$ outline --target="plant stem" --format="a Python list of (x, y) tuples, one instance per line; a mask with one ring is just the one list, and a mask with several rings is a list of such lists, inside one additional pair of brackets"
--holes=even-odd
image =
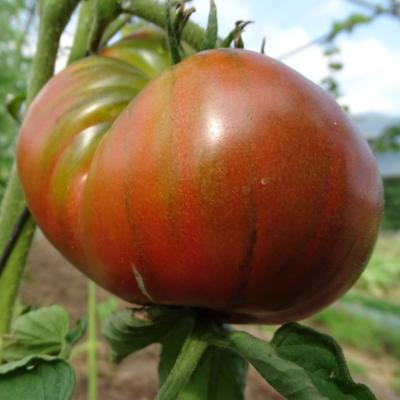
[(89, 52), (95, 52), (98, 50), (103, 34), (106, 29), (108, 25), (118, 18), (122, 11), (120, 5), (120, 1), (100, 0), (95, 0), (95, 6), (93, 18), (89, 35)]
[(203, 355), (208, 346), (208, 342), (206, 335), (208, 325), (199, 319), (195, 323), (192, 331), (185, 341), (178, 357), (173, 367), (157, 395), (155, 400), (176, 400), (195, 370)]
[[(165, 13), (165, 9), (164, 4), (161, 4), (153, 0), (121, 0), (123, 12), (131, 13), (137, 16), (155, 24), (162, 28), (166, 28)], [(201, 50), (205, 36), (205, 32), (203, 28), (189, 20), (182, 32), (182, 39), (197, 50)]]
[(108, 41), (112, 39), (113, 36), (121, 30), (124, 26), (126, 24), (132, 19), (132, 15), (130, 14), (126, 14), (128, 15), (123, 15), (119, 18), (110, 23), (104, 31), (100, 42), (99, 48), (102, 48), (107, 45)]
[(87, 346), (88, 368), (88, 392), (87, 396), (88, 400), (97, 400), (97, 342), (96, 319), (96, 287), (95, 283), (88, 279), (87, 288), (87, 293), (88, 297), (87, 301), (88, 323), (88, 337)]
[(3, 252), (0, 256), (0, 278), (4, 269), (11, 254), (21, 233), (24, 228), (25, 224), (29, 221), (30, 217), (29, 209), (24, 208), (11, 235)]
[[(53, 75), (55, 63), (61, 35), (73, 11), (79, 0), (46, 0), (41, 2), (39, 30), (36, 52), (33, 62), (27, 92), (27, 104), (29, 105), (41, 88)], [(9, 332), (14, 306), (23, 272), (27, 254), (32, 240), (35, 224), (30, 217), (23, 229), (11, 253), (0, 280), (0, 335)], [(0, 208), (0, 255), (4, 251), (14, 228), (25, 206), (24, 195), (18, 177), (15, 162), (14, 164)]]
[(94, 7), (93, 0), (84, 0), (80, 3), (79, 16), (78, 21), (71, 50), (69, 56), (67, 64), (69, 64), (83, 57), (87, 54), (88, 46), (89, 35), (91, 27), (91, 22), (93, 17)]
[(40, 16), (39, 32), (36, 50), (36, 54), (33, 61), (30, 79), (28, 89), (27, 100), (29, 104), (44, 85), (53, 75), (56, 58), (59, 46), (60, 37), (68, 22), (72, 13), (80, 0), (46, 0)]

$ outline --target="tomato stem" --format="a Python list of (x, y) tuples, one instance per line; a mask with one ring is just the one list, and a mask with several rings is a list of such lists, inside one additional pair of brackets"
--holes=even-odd
[(174, 24), (171, 16), (172, 8), (171, 1), (167, 0), (165, 3), (165, 9), (166, 21), (165, 23), (168, 36), (168, 40), (171, 57), (172, 63), (175, 64), (179, 63), (182, 59), (182, 55), (179, 47), (179, 42)]
[(209, 331), (208, 324), (199, 318), (193, 323), (193, 328), (191, 332), (184, 342), (180, 352), (172, 369), (157, 395), (155, 400), (176, 400), (186, 384), (189, 380), (196, 368), (208, 346), (208, 340), (207, 335)]
[(69, 56), (68, 60), (68, 64), (69, 64), (83, 57), (87, 54), (88, 48), (89, 35), (91, 27), (91, 23), (93, 18), (94, 0), (87, 0), (80, 3), (78, 21), (71, 50)]
[(122, 11), (119, 2), (115, 1), (105, 0), (95, 0), (95, 7), (93, 11), (93, 22), (90, 29), (88, 46), (90, 52), (96, 52), (98, 49), (104, 32), (108, 25), (112, 22), (118, 18)]
[[(132, 14), (144, 19), (157, 25), (162, 28), (166, 29), (165, 12), (164, 5), (152, 0), (120, 0), (123, 12)], [(188, 21), (182, 32), (182, 40), (186, 41), (190, 45), (197, 50), (201, 50), (204, 42), (205, 32), (200, 26), (190, 21)]]
[(88, 390), (87, 394), (88, 396), (88, 400), (97, 400), (97, 343), (96, 320), (96, 284), (92, 281), (88, 279), (87, 288), (87, 302), (88, 324), (88, 340), (87, 345), (88, 367)]
[(102, 48), (107, 45), (108, 41), (117, 33), (132, 19), (132, 15), (130, 14), (127, 14), (120, 16), (120, 18), (116, 19), (108, 25), (106, 29), (105, 29), (101, 38), (99, 48)]
[(11, 235), (3, 252), (0, 256), (0, 277), (15, 246), (21, 233), (24, 228), (25, 224), (29, 221), (30, 217), (30, 211), (25, 207), (22, 212)]

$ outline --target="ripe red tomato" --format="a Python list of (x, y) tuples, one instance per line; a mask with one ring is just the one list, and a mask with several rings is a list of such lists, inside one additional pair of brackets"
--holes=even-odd
[(110, 122), (126, 105), (129, 97), (144, 85), (142, 78), (127, 65), (117, 65), (106, 59), (86, 60), (71, 66), (50, 81), (32, 105), (22, 127), (18, 148), (18, 168), (29, 206), (39, 225), (51, 241), (69, 260), (100, 285), (126, 300), (136, 303), (159, 303), (203, 307), (217, 311), (228, 320), (276, 323), (300, 319), (327, 305), (344, 293), (360, 275), (368, 259), (376, 237), (382, 210), (382, 188), (375, 161), (367, 145), (335, 102), (317, 86), (286, 66), (268, 57), (242, 50), (211, 50), (192, 56), (152, 81), (110, 126)]

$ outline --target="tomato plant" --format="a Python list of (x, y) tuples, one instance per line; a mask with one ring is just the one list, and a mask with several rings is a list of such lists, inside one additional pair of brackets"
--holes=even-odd
[[(160, 381), (162, 385), (157, 399), (183, 399), (193, 396), (212, 399), (242, 399), (248, 361), (253, 364), (263, 377), (287, 399), (340, 398), (373, 399), (372, 393), (364, 386), (353, 383), (341, 352), (332, 338), (291, 322), (278, 330), (270, 344), (224, 326), (225, 322), (285, 323), (304, 318), (339, 298), (356, 280), (366, 265), (376, 237), (382, 210), (382, 188), (373, 155), (340, 107), (321, 89), (285, 65), (266, 56), (241, 49), (220, 49), (217, 45), (243, 47), (240, 32), (248, 23), (241, 20), (225, 41), (217, 38), (216, 9), (213, 1), (206, 33), (189, 24), (191, 35), (187, 34), (190, 44), (207, 51), (196, 53), (180, 40), (191, 13), (181, 1), (175, 9), (167, 2), (165, 23), (160, 23), (161, 6), (151, 2), (154, 22), (167, 27), (167, 33), (147, 27), (72, 64), (50, 79), (33, 101), (22, 124), (17, 149), (17, 167), (30, 212), (41, 229), (60, 252), (92, 280), (123, 299), (146, 307), (118, 312), (108, 322), (105, 333), (117, 361), (150, 343), (161, 342)], [(68, 332), (68, 318), (57, 308), (19, 318), (11, 353), (22, 344), (27, 327), (39, 326), (36, 342), (45, 341), (45, 320), (58, 319), (61, 328), (52, 333), (64, 339), (50, 350), (61, 354), (54, 360), (33, 353), (29, 343), (21, 347), (29, 360), (0, 368), (0, 378), (35, 361), (49, 371), (48, 362), (59, 362), (84, 331), (83, 324)], [(98, 47), (105, 29), (123, 11), (148, 16), (145, 2), (110, 2), (97, 1), (98, 13), (92, 28), (88, 48)], [(223, 368), (230, 370), (222, 379), (209, 377), (211, 371)], [(72, 380), (71, 370), (67, 368), (68, 380)], [(64, 393), (72, 392), (68, 383)]]

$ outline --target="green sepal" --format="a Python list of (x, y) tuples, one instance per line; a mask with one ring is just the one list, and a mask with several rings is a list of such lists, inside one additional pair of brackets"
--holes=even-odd
[(181, 318), (184, 313), (182, 309), (172, 307), (154, 306), (137, 309), (124, 309), (111, 314), (105, 322), (103, 329), (103, 334), (111, 347), (112, 351), (112, 360), (117, 363), (130, 354), (147, 346), (153, 343), (161, 341), (162, 337), (175, 327), (177, 321)]
[(204, 39), (201, 49), (202, 50), (214, 49), (217, 46), (218, 34), (217, 8), (214, 0), (210, 0), (210, 9), (208, 17), (208, 21)]
[[(170, 50), (172, 63), (175, 64), (179, 63), (184, 57), (184, 53), (181, 47), (181, 37), (183, 29), (189, 20), (190, 16), (195, 10), (193, 7), (185, 10), (185, 3), (189, 2), (186, 0), (177, 1), (167, 0), (165, 3), (165, 24), (168, 38), (168, 42)], [(176, 8), (176, 12), (172, 12), (172, 8)]]
[(241, 37), (242, 34), (247, 25), (248, 25), (254, 22), (252, 21), (244, 21), (240, 20), (235, 23), (235, 27), (234, 28), (227, 36), (222, 42), (220, 46), (222, 48), (227, 48), (231, 46), (234, 42), (234, 46), (238, 48), (243, 48), (244, 46), (243, 41)]

